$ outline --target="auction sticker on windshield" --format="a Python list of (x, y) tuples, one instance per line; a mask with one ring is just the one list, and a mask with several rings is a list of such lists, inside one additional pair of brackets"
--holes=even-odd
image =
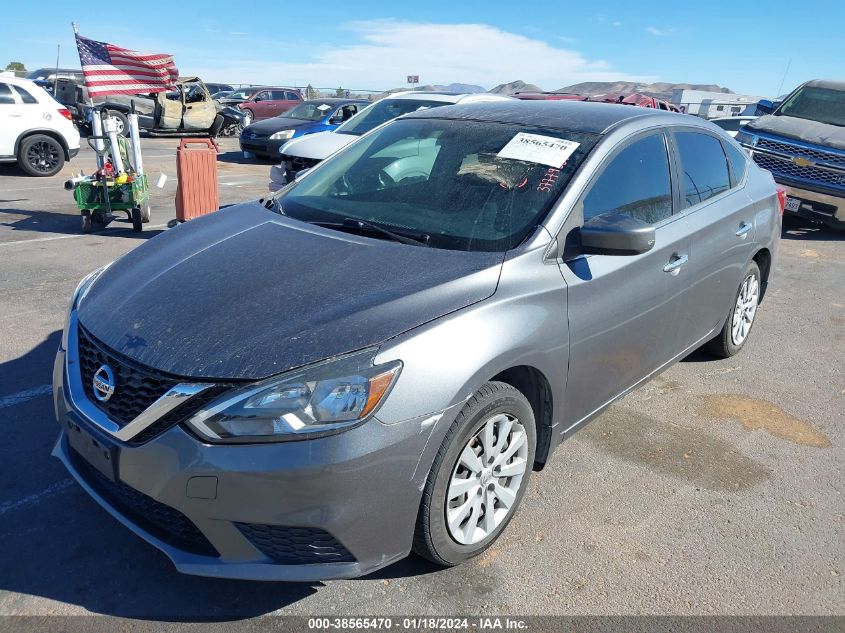
[(580, 143), (543, 135), (520, 132), (515, 135), (503, 148), (497, 155), (498, 157), (537, 163), (557, 168), (561, 168), (578, 147)]

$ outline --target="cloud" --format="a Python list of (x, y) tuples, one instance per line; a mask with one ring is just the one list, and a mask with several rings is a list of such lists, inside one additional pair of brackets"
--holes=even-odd
[(230, 30), (229, 35), (236, 36), (244, 36), (249, 34), (247, 32), (239, 31), (231, 31)]
[(652, 35), (661, 37), (669, 35), (675, 33), (678, 29), (675, 27), (662, 28), (658, 28), (653, 26), (645, 27), (646, 32)]
[[(279, 83), (325, 87), (343, 85), (351, 88), (379, 90), (404, 85), (407, 74), (418, 74), (422, 84), (460, 82), (479, 84), (488, 88), (500, 83), (520, 79), (551, 89), (583, 81), (653, 81), (654, 77), (635, 76), (616, 70), (608, 62), (598, 59), (588, 59), (578, 51), (554, 46), (544, 41), (505, 31), (486, 24), (436, 24), (385, 19), (349, 23), (342, 28), (353, 43), (337, 46), (311, 45), (312, 57), (303, 61), (285, 62), (263, 61), (252, 58), (238, 58), (229, 51), (220, 51), (221, 59), (203, 57), (200, 69), (181, 61), (182, 66), (212, 81)], [(257, 44), (250, 50), (272, 49)], [(273, 57), (284, 58), (273, 50)]]
[(624, 24), (620, 21), (614, 21), (613, 23), (612, 21), (612, 26), (617, 27), (623, 26), (621, 25)]

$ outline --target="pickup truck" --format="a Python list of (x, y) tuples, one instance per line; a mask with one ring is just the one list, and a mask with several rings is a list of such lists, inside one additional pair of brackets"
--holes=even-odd
[(759, 166), (769, 171), (786, 192), (785, 212), (822, 223), (836, 230), (845, 230), (845, 81), (812, 80), (799, 86), (776, 107), (768, 101), (761, 101), (757, 107), (767, 114), (747, 124), (737, 133), (736, 138), (748, 151)]

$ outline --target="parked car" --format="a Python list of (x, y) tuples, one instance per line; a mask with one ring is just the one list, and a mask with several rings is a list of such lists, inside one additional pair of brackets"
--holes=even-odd
[(677, 106), (667, 101), (654, 97), (640, 93), (611, 93), (608, 94), (590, 97), (586, 100), (591, 101), (629, 105), (679, 112), (681, 111)]
[(587, 101), (586, 97), (582, 95), (571, 93), (547, 92), (517, 92), (513, 94), (513, 97), (522, 100), (553, 100), (576, 101)]
[(263, 87), (257, 86), (246, 87), (222, 93), (218, 93), (215, 98), (225, 105), (236, 105), (242, 103), (259, 91)]
[(223, 92), (229, 93), (234, 91), (234, 87), (228, 84), (216, 83), (205, 83), (208, 92), (212, 95)]
[(3, 75), (0, 79), (0, 163), (16, 163), (27, 174), (33, 176), (52, 176), (58, 173), (67, 161), (71, 160), (79, 151), (80, 134), (72, 122), (71, 112), (31, 80)]
[(305, 138), (291, 140), (280, 148), (281, 162), (279, 167), (271, 168), (270, 190), (274, 191), (293, 179), (302, 170), (312, 167), (339, 149), (351, 143), (362, 135), (387, 121), (412, 111), (458, 103), (503, 100), (512, 101), (510, 97), (485, 93), (477, 94), (457, 94), (437, 92), (408, 91), (391, 94), (365, 109), (361, 113), (332, 132), (327, 132), (310, 135)]
[(702, 345), (718, 356), (732, 356), (746, 344), (777, 253), (782, 218), (773, 180), (735, 142), (706, 121), (664, 111), (602, 104), (499, 101), (418, 110), (385, 124), (332, 156), (273, 198), (233, 206), (166, 232), (83, 279), (73, 297), (55, 365), (54, 399), (61, 430), (54, 452), (90, 495), (136, 534), (165, 552), (182, 572), (207, 576), (303, 581), (368, 574), (415, 551), (441, 565), (454, 565), (482, 553), (498, 539), (519, 506), (533, 469), (541, 468), (559, 443), (633, 389)]
[(368, 106), (369, 102), (362, 100), (336, 99), (323, 99), (303, 102), (279, 116), (253, 123), (244, 129), (240, 137), (240, 146), (243, 151), (252, 153), (263, 158), (279, 158), (279, 148), (291, 139), (315, 133), (335, 130), (339, 125), (355, 116), (361, 108)]
[(294, 88), (272, 87), (264, 87), (254, 92), (245, 100), (238, 105), (253, 122), (277, 116), (289, 110), (302, 102), (303, 98), (299, 90)]
[(711, 119), (711, 122), (726, 131), (731, 137), (735, 137), (741, 128), (751, 121), (755, 120), (757, 116), (735, 116), (733, 117), (726, 117)]
[(80, 84), (84, 82), (84, 77), (81, 69), (55, 68), (40, 68), (27, 73), (26, 78), (43, 87), (51, 89), (56, 79), (60, 79), (71, 80)]
[[(134, 108), (139, 118), (139, 127), (153, 134), (201, 133), (216, 137), (224, 123), (224, 118), (218, 114), (218, 104), (212, 98), (202, 80), (197, 77), (180, 77), (177, 81), (174, 90), (145, 95), (114, 95), (97, 102), (97, 107), (118, 121), (117, 132), (128, 136), (129, 129), (127, 116)], [(89, 105), (86, 109), (86, 118), (90, 123), (91, 109)]]
[(770, 171), (787, 193), (786, 212), (819, 222), (837, 230), (845, 230), (845, 81), (813, 80), (799, 86), (775, 108), (771, 102), (761, 101), (757, 107), (771, 112), (749, 123), (735, 136), (751, 153), (755, 162), (761, 167)]

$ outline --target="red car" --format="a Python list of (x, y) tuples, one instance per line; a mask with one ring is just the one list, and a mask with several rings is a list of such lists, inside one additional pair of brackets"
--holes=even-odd
[(260, 87), (246, 100), (237, 106), (248, 113), (252, 121), (271, 118), (289, 110), (303, 101), (303, 97), (298, 89), (285, 87)]
[(571, 100), (584, 101), (588, 99), (581, 95), (569, 93), (539, 92), (518, 92), (513, 94), (515, 98), (523, 100)]
[(586, 99), (590, 101), (612, 103), (618, 103), (628, 105), (680, 112), (678, 107), (666, 101), (659, 99), (640, 93), (619, 93), (597, 96)]

